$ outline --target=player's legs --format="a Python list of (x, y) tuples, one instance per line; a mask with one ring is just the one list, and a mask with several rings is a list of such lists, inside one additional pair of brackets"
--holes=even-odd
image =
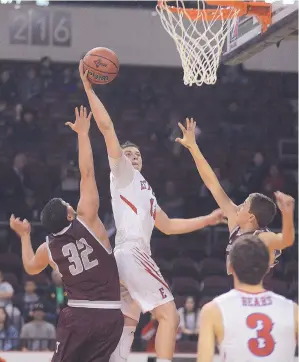
[(121, 338), (117, 347), (111, 356), (109, 362), (126, 362), (128, 359), (132, 345), (134, 340), (134, 336), (136, 329), (137, 325), (139, 321), (141, 310), (139, 306), (132, 298), (130, 294), (124, 285), (121, 285), (121, 294), (122, 308), (122, 312), (124, 316), (124, 326)]
[[(125, 325), (119, 342), (116, 348), (112, 354), (109, 360), (109, 362), (127, 362), (131, 349), (134, 340), (134, 336), (136, 329), (136, 325), (134, 326)], [(129, 325), (132, 322), (128, 321)], [(125, 319), (126, 321), (126, 316)]]
[(57, 329), (57, 340), (53, 357), (52, 358), (52, 362), (64, 362), (77, 361), (77, 348), (80, 347), (83, 341), (79, 331), (74, 328), (73, 323), (72, 309), (70, 307), (66, 307), (60, 312), (58, 324)]
[(167, 361), (171, 361), (174, 353), (175, 347), (176, 338), (177, 330), (179, 323), (179, 318), (176, 307), (174, 301), (171, 301), (167, 303), (157, 307), (151, 312), (155, 318), (159, 322), (155, 342), (155, 346), (157, 357), (163, 360)]
[(123, 330), (124, 323), (124, 319), (122, 314), (120, 310), (109, 310), (101, 309), (97, 316), (95, 315), (94, 317), (97, 321), (97, 326), (95, 323), (93, 330), (92, 335), (85, 345), (80, 357), (80, 361), (89, 362), (109, 362), (112, 354), (115, 350), (119, 343)]
[(124, 321), (123, 316), (120, 310), (76, 308), (67, 307), (61, 311), (57, 332), (57, 338), (56, 349), (51, 362), (109, 362), (109, 359), (119, 342), (122, 333)]
[[(176, 332), (178, 325), (178, 317), (172, 295), (167, 284), (163, 278), (157, 266), (150, 256), (137, 248), (128, 249), (124, 248), (116, 251), (115, 256), (117, 261), (120, 278), (125, 285), (128, 295), (122, 294), (122, 310), (124, 314), (130, 318), (125, 318), (125, 323), (128, 327), (130, 323), (136, 325), (135, 321), (139, 320), (139, 316), (134, 309), (134, 304), (125, 302), (129, 300), (128, 294), (135, 304), (141, 308), (143, 313), (151, 310), (161, 325), (159, 328), (156, 343), (158, 361), (160, 360), (170, 361), (173, 355), (176, 336)], [(109, 362), (123, 362), (127, 359), (117, 359)]]

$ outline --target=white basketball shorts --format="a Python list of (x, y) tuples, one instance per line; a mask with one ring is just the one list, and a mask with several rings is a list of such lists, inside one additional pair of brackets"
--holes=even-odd
[(168, 285), (162, 276), (158, 267), (150, 256), (135, 244), (122, 245), (117, 247), (114, 252), (118, 268), (121, 285), (121, 294), (122, 310), (123, 314), (139, 322), (140, 314), (141, 312), (145, 313), (152, 310), (161, 305), (174, 300), (173, 296)]

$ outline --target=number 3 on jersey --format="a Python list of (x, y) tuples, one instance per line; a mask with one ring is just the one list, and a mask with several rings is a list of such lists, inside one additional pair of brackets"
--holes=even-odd
[(273, 327), (273, 323), (271, 319), (266, 315), (262, 313), (253, 313), (247, 317), (246, 324), (251, 329), (255, 329), (256, 333), (256, 337), (249, 339), (248, 343), (248, 347), (251, 353), (256, 356), (261, 357), (265, 357), (270, 355), (274, 350), (275, 346), (275, 342), (271, 334), (272, 329)]

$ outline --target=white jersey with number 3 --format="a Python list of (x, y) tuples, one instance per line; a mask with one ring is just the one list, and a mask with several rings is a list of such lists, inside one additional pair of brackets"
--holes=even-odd
[(222, 316), (224, 331), (224, 338), (220, 346), (221, 361), (226, 362), (294, 362), (294, 357), (296, 344), (295, 339), (295, 327), (294, 302), (285, 298), (270, 291), (254, 294), (250, 294), (235, 289), (214, 299), (221, 312)]
[[(130, 162), (123, 157), (121, 172), (111, 172), (111, 178), (110, 187), (112, 199), (112, 205), (116, 228), (117, 229), (115, 241), (116, 247), (124, 243), (138, 243), (138, 247), (145, 251), (147, 254), (151, 255), (150, 245), (150, 241), (155, 222), (156, 213), (158, 209), (157, 201), (152, 189), (141, 173), (133, 168)], [(128, 182), (122, 182), (127, 177)], [(113, 164), (111, 168), (113, 171)]]

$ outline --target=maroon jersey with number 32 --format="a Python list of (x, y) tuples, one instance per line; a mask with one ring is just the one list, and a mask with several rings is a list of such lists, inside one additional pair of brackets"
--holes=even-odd
[(120, 301), (120, 290), (119, 277), (116, 262), (111, 248), (108, 250), (86, 225), (80, 219), (75, 218), (70, 225), (60, 232), (56, 234), (52, 234), (47, 237), (47, 241), (50, 257), (56, 265), (58, 270), (62, 276), (63, 283), (69, 299), (76, 300), (101, 301)]

